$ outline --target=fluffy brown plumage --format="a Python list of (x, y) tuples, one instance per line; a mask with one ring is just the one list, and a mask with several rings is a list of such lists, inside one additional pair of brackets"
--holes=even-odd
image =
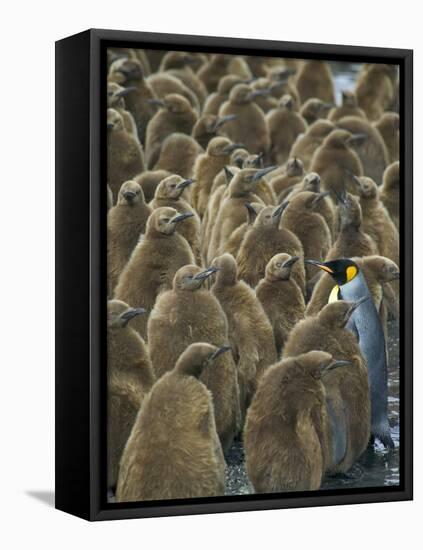
[(380, 198), (390, 214), (391, 218), (398, 230), (399, 230), (400, 194), (400, 165), (398, 160), (387, 167), (383, 176), (383, 182), (380, 191)]
[(303, 62), (296, 76), (295, 83), (300, 97), (301, 103), (305, 103), (309, 98), (317, 98), (326, 103), (335, 104), (335, 93), (333, 79), (330, 67), (327, 62), (318, 60), (309, 60)]
[(310, 125), (304, 135), (299, 135), (292, 147), (290, 153), (290, 157), (295, 157), (301, 160), (305, 170), (309, 170), (315, 152), (322, 144), (324, 140), (335, 128), (334, 124), (327, 120), (320, 119)]

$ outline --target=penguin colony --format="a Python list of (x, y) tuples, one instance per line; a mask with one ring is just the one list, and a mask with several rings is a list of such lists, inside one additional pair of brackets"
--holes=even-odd
[(321, 61), (145, 50), (112, 49), (108, 50), (108, 174), (105, 189), (108, 199), (108, 487), (110, 498), (119, 502), (217, 496), (225, 494), (225, 455), (235, 440), (242, 441), (248, 478), (255, 493), (318, 490), (325, 475), (345, 474), (369, 446), (382, 444), (388, 451), (393, 448), (387, 410), (387, 318), (398, 315), (399, 285), (399, 115), (394, 110), (398, 74), (395, 67), (380, 64), (362, 66), (354, 89), (344, 90), (337, 105), (331, 64)]

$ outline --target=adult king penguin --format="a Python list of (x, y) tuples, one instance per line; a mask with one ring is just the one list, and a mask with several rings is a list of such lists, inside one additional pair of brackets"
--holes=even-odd
[(353, 302), (369, 297), (353, 313), (347, 325), (349, 329), (357, 335), (361, 351), (366, 359), (369, 376), (371, 403), (371, 433), (373, 438), (378, 438), (385, 447), (393, 448), (394, 444), (390, 434), (388, 419), (388, 389), (386, 343), (382, 323), (363, 274), (356, 263), (350, 259), (345, 258), (324, 262), (313, 260), (305, 260), (310, 264), (315, 265), (332, 276), (336, 283), (329, 297), (329, 302), (340, 299)]

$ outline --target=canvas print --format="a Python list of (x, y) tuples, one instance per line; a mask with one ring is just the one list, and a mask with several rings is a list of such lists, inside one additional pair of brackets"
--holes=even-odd
[(107, 501), (115, 503), (143, 502), (389, 486), (400, 484), (399, 245), (399, 71), (397, 65), (305, 59), (113, 47), (107, 49), (107, 113), (107, 248)]

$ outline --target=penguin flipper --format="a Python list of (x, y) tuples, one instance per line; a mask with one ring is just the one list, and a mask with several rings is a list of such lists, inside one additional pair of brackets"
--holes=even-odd
[(360, 342), (359, 332), (357, 328), (356, 324), (353, 317), (351, 317), (348, 322), (346, 326), (346, 328), (350, 330), (356, 337), (357, 338), (357, 342)]

